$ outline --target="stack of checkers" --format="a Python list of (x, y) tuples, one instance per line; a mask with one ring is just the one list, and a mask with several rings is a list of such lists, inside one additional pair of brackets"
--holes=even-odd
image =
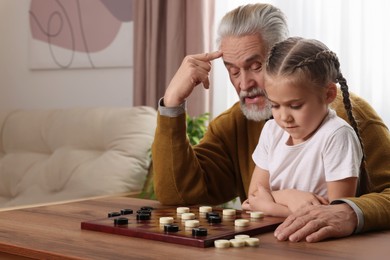
[(216, 248), (220, 248), (239, 247), (251, 246), (252, 247), (259, 246), (259, 239), (254, 237), (250, 237), (249, 235), (240, 234), (242, 235), (237, 235), (233, 238), (235, 239), (226, 240), (228, 239), (219, 239), (214, 241), (214, 245)]
[[(254, 247), (259, 245), (259, 239), (257, 238), (251, 237), (248, 235), (242, 234), (234, 236), (234, 239), (226, 240), (228, 239), (219, 239), (214, 241), (214, 245), (217, 249), (218, 248), (239, 247), (250, 246)], [(250, 221), (247, 219), (235, 219), (234, 221), (234, 225), (238, 227), (244, 227), (249, 225)], [(225, 209), (221, 212), (225, 218), (228, 217), (232, 217), (236, 216), (236, 210), (232, 209)], [(253, 218), (263, 218), (264, 214), (261, 212), (249, 212), (252, 219)]]
[[(222, 222), (222, 217), (225, 219), (228, 218), (234, 219), (234, 226), (239, 227), (245, 227), (249, 225), (250, 221), (247, 219), (236, 219), (236, 209), (223, 209), (221, 217), (219, 213), (212, 211), (212, 207), (206, 206), (200, 206), (199, 209), (199, 213), (204, 215), (207, 220), (210, 224)], [(234, 239), (226, 240), (228, 239), (219, 239), (214, 241), (214, 246), (217, 248), (240, 247), (249, 246), (254, 247), (259, 245), (259, 239), (245, 234), (235, 235)], [(190, 209), (187, 207), (177, 207), (177, 214), (181, 216), (181, 219), (185, 221), (185, 227), (193, 227), (193, 236), (207, 236), (207, 229), (203, 228), (197, 228), (199, 225), (199, 221), (195, 219), (195, 215), (189, 212)], [(256, 219), (263, 218), (264, 214), (261, 212), (249, 212), (251, 217)], [(168, 218), (164, 217), (160, 218), (160, 224), (168, 223)], [(173, 223), (173, 218), (169, 218), (169, 222)]]

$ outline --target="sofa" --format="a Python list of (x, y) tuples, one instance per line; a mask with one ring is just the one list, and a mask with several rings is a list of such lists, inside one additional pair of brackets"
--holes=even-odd
[(142, 190), (147, 176), (150, 164), (150, 150), (154, 135), (157, 113), (154, 108), (143, 106), (128, 108), (112, 107), (53, 109), (0, 111), (0, 208), (71, 200), (104, 195), (138, 192)]

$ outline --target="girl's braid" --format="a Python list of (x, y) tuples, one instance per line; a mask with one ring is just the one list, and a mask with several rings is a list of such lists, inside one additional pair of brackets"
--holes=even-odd
[(339, 68), (339, 64), (336, 54), (329, 50), (326, 50), (322, 51), (317, 53), (317, 54), (307, 58), (298, 63), (295, 67), (295, 69), (305, 67), (320, 61), (323, 61), (324, 63), (328, 61), (334, 61), (334, 57), (337, 62)]
[[(308, 67), (311, 65), (321, 61), (324, 65), (326, 64), (333, 65), (336, 70), (336, 76), (335, 81), (339, 83), (342, 92), (343, 98), (344, 107), (346, 111), (348, 119), (358, 138), (363, 152), (363, 155), (360, 167), (359, 185), (358, 187), (357, 196), (369, 192), (371, 188), (370, 180), (367, 172), (366, 165), (366, 158), (364, 150), (364, 146), (357, 123), (353, 114), (352, 109), (352, 105), (350, 99), (349, 91), (346, 79), (343, 76), (340, 70), (340, 64), (336, 54), (328, 49), (323, 51), (317, 53), (317, 54), (303, 60), (297, 64), (293, 70), (296, 70), (297, 68)], [(330, 70), (327, 71), (330, 73)]]
[[(361, 162), (360, 169), (359, 188), (356, 195), (362, 195), (360, 194), (368, 193), (371, 189), (371, 183), (368, 174), (366, 166), (366, 156), (364, 150), (364, 146), (357, 123), (354, 116), (352, 112), (352, 105), (350, 101), (348, 87), (346, 80), (343, 76), (339, 69), (338, 70), (339, 73), (337, 77), (337, 80), (340, 85), (341, 90), (343, 95), (343, 101), (346, 112), (351, 125), (355, 131), (361, 145), (363, 153), (362, 161)], [(340, 67), (336, 65), (336, 68)]]

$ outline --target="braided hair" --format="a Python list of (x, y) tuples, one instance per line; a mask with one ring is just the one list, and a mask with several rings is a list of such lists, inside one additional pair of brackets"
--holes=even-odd
[(290, 76), (296, 72), (309, 80), (316, 86), (326, 86), (329, 82), (339, 83), (342, 93), (344, 106), (348, 119), (358, 138), (363, 152), (363, 155), (360, 167), (359, 182), (357, 193), (359, 195), (370, 192), (371, 184), (366, 168), (366, 157), (364, 151), (364, 147), (356, 119), (353, 114), (352, 109), (347, 82), (340, 70), (340, 63), (336, 54), (328, 49), (326, 45), (319, 41), (311, 39), (305, 39), (298, 37), (291, 37), (286, 40), (275, 44), (270, 50), (266, 64), (266, 73), (270, 75), (277, 75)]

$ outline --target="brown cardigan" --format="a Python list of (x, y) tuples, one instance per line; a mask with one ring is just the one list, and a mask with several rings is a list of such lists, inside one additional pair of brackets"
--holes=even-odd
[[(235, 105), (217, 117), (209, 124), (207, 132), (199, 145), (192, 148), (186, 137), (186, 123), (184, 114), (174, 118), (159, 115), (155, 137), (152, 149), (155, 191), (158, 199), (162, 204), (173, 205), (204, 204), (215, 205), (229, 201), (239, 196), (242, 201), (246, 199), (251, 176), (254, 169), (254, 163), (251, 156), (257, 144), (264, 122), (249, 121), (243, 115), (237, 102)], [(351, 95), (353, 111), (361, 132), (367, 158), (367, 168), (374, 188), (373, 193), (367, 194), (357, 198), (349, 198), (362, 210), (364, 217), (364, 224), (363, 231), (378, 229), (390, 228), (390, 135), (389, 131), (380, 118), (368, 103), (355, 95)], [(338, 115), (347, 120), (340, 93), (331, 106), (336, 110)]]

